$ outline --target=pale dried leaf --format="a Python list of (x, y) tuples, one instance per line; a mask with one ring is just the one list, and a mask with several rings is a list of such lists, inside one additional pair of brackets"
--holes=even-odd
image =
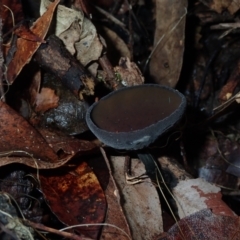
[[(124, 170), (124, 157), (112, 157), (111, 161), (113, 168), (113, 176), (116, 182), (123, 199), (124, 199), (123, 206), (124, 211), (129, 224), (133, 235), (133, 239), (144, 240), (152, 240), (154, 236), (155, 236), (163, 232), (163, 227), (162, 223), (160, 201), (156, 189), (153, 185), (150, 179), (147, 179), (143, 182), (138, 184), (132, 185), (127, 184), (126, 182)], [(133, 158), (132, 167), (132, 171), (133, 175), (138, 175), (144, 173), (145, 169), (143, 163), (139, 160)]]
[(156, 0), (156, 25), (154, 47), (151, 55), (151, 59), (149, 67), (151, 75), (155, 81), (160, 84), (175, 87), (178, 81), (182, 66), (184, 48), (185, 32), (185, 21), (186, 15), (187, 1), (185, 0), (177, 1), (177, 0), (169, 2), (168, 0)]
[(95, 27), (92, 23), (91, 21), (84, 17), (84, 21), (82, 27), (81, 37), (80, 41), (75, 43), (75, 47), (77, 51), (77, 58), (84, 66), (88, 64), (90, 62), (96, 60), (100, 57), (103, 47), (97, 35), (97, 32)]
[[(84, 16), (83, 12), (72, 9), (59, 5), (57, 9), (56, 20), (56, 26), (55, 33), (64, 43), (67, 49), (72, 53), (75, 51), (77, 52), (76, 57), (84, 66), (93, 61), (97, 60), (100, 56), (103, 48), (102, 44), (98, 38), (96, 29), (92, 22), (86, 18)], [(50, 2), (49, 0), (41, 0), (41, 8), (40, 13), (42, 14), (46, 9)]]
[(81, 29), (80, 26), (77, 21), (76, 21), (72, 23), (72, 24), (68, 30), (63, 32), (59, 35), (59, 38), (62, 39), (68, 51), (73, 55), (75, 54), (76, 50), (74, 45), (75, 43), (76, 42), (80, 40), (80, 33)]

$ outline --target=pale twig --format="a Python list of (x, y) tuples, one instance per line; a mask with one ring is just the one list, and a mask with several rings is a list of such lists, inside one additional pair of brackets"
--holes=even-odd
[(28, 225), (35, 229), (43, 230), (44, 231), (58, 235), (69, 239), (78, 240), (94, 240), (89, 238), (83, 237), (82, 237), (78, 235), (71, 233), (67, 232), (63, 232), (59, 230), (48, 227), (43, 225), (44, 224), (36, 223), (32, 222), (28, 220), (23, 221)]
[(107, 226), (112, 227), (119, 230), (120, 231), (130, 240), (132, 240), (131, 238), (125, 231), (118, 227), (112, 224), (106, 223), (96, 223), (94, 224), (81, 224), (70, 226), (64, 228), (59, 230), (59, 231), (63, 231), (74, 228), (79, 227), (97, 226)]

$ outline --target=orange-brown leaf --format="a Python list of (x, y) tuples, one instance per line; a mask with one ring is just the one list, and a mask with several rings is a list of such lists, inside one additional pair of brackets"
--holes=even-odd
[[(11, 85), (15, 79), (18, 75), (22, 69), (31, 59), (33, 55), (37, 50), (42, 42), (36, 42), (30, 41), (20, 38), (19, 38), (17, 42), (17, 50), (13, 58), (8, 67), (7, 75), (9, 84), (10, 83)], [(30, 30), (35, 34), (41, 39), (44, 39), (48, 31), (55, 9), (58, 4), (60, 0), (57, 0), (50, 4), (48, 9), (35, 23), (31, 28)]]
[[(42, 190), (45, 196), (48, 203), (52, 210), (59, 219), (61, 221), (68, 225), (85, 224), (102, 223), (105, 217), (106, 209), (106, 203), (104, 194), (102, 189), (95, 175), (89, 166), (83, 161), (72, 173), (59, 173), (59, 170), (57, 175), (45, 176), (41, 175), (40, 178)], [(100, 227), (98, 225), (93, 227), (88, 227), (74, 228), (79, 232), (90, 237), (94, 238), (98, 235)]]

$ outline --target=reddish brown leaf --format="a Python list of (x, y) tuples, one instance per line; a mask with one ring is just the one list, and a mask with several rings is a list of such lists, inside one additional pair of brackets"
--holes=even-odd
[(47, 143), (44, 139), (26, 120), (6, 104), (0, 100), (0, 151), (5, 153), (3, 154), (7, 154), (7, 152), (16, 151), (11, 155), (21, 155), (32, 154), (35, 158), (47, 161), (53, 162), (57, 161), (58, 157), (53, 150)]
[(43, 129), (38, 129), (39, 131), (45, 139), (54, 150), (57, 153), (60, 149), (61, 150), (66, 154), (74, 154), (79, 153), (77, 154), (89, 153), (87, 152), (92, 153), (98, 149), (97, 145), (91, 142), (77, 139), (71, 136), (68, 136), (58, 131), (51, 131), (45, 128), (44, 129), (42, 128)]
[[(50, 176), (50, 177), (41, 175), (40, 178), (42, 190), (50, 207), (57, 217), (63, 222), (68, 225), (84, 224), (97, 223), (102, 223), (105, 217), (106, 209), (106, 203), (104, 194), (102, 189), (96, 177), (92, 171), (87, 164), (83, 162), (78, 166), (72, 174), (68, 173), (58, 173), (58, 176)], [(96, 238), (99, 232), (100, 226), (95, 226), (93, 227), (81, 227), (75, 228), (78, 232), (91, 237)]]
[[(9, 83), (12, 84), (15, 79), (18, 75), (22, 69), (31, 59), (33, 55), (39, 47), (41, 43), (42, 42), (34, 42), (19, 38), (17, 41), (17, 50), (12, 61), (9, 63), (7, 74)], [(44, 39), (48, 31), (54, 12), (54, 11), (60, 0), (57, 0), (50, 4), (48, 9), (35, 23), (31, 28), (30, 30), (35, 34), (41, 39)]]
[(6, 151), (8, 152), (0, 153), (1, 160), (0, 162), (0, 166), (4, 166), (13, 163), (18, 163), (23, 164), (29, 166), (33, 168), (44, 169), (53, 169), (62, 166), (72, 159), (76, 154), (80, 155), (97, 152), (95, 151), (98, 150), (98, 146), (91, 142), (77, 139), (71, 136), (67, 136), (60, 132), (50, 131), (46, 129), (38, 129), (38, 130), (46, 141), (52, 148), (56, 152), (62, 151), (62, 158), (57, 161), (53, 162), (41, 161), (36, 161), (36, 159), (29, 157), (22, 157), (9, 156), (13, 154), (16, 155), (20, 154), (20, 152), (13, 153)]
[(28, 28), (26, 27), (28, 26), (22, 25), (18, 27), (14, 32), (16, 35), (23, 39), (36, 42), (45, 43), (44, 39), (43, 39), (39, 37), (35, 34)]
[(173, 239), (177, 240), (184, 239), (209, 239), (213, 240), (226, 239), (230, 239), (235, 240), (240, 239), (240, 224), (239, 217), (215, 215), (208, 209), (204, 209), (183, 219), (173, 226), (168, 232), (167, 236), (162, 236), (156, 239), (165, 239), (163, 240)]

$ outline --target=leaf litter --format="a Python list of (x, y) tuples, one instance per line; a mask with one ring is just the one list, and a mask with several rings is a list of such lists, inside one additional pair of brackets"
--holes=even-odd
[[(21, 209), (28, 208), (21, 212), (35, 221), (29, 225), (72, 239), (131, 239), (164, 239), (194, 239), (204, 235), (207, 238), (223, 236), (238, 239), (239, 211), (236, 207), (236, 201), (239, 197), (239, 179), (238, 94), (239, 90), (238, 77), (239, 48), (237, 39), (238, 27), (237, 21), (239, 8), (235, 1), (222, 2), (217, 0), (211, 2), (201, 1), (193, 3), (183, 1), (170, 3), (157, 1), (155, 7), (151, 1), (124, 2), (112, 1), (98, 1), (99, 6), (95, 7), (96, 1), (74, 1), (72, 7), (45, 0), (40, 3), (41, 16), (29, 27), (21, 22), (24, 18), (21, 4), (17, 1), (13, 3), (4, 0), (3, 29), (3, 49), (6, 71), (1, 74), (2, 94), (0, 108), (0, 120), (1, 142), (0, 146), (1, 170), (6, 171), (1, 180), (1, 191), (10, 192)], [(129, 155), (134, 158), (136, 154), (105, 147), (102, 158), (98, 148), (101, 144), (89, 132), (84, 124), (86, 110), (90, 104), (115, 89), (125, 86), (142, 84), (152, 82), (178, 88), (186, 96), (188, 104), (186, 124), (182, 123), (171, 132), (160, 138), (147, 149), (158, 159), (161, 171), (156, 179), (146, 179), (133, 186), (125, 185), (124, 158)], [(19, 234), (12, 228), (1, 221), (2, 234), (9, 235)], [(106, 27), (116, 35), (106, 40), (99, 35)], [(171, 213), (176, 224), (168, 230), (165, 223)], [(47, 74), (53, 75), (54, 87), (45, 84)], [(50, 124), (43, 120), (51, 111), (55, 111)], [(23, 229), (25, 225), (20, 225), (21, 220), (14, 215), (15, 225)], [(30, 231), (28, 238), (40, 239), (36, 232)], [(132, 162), (134, 171), (142, 163), (136, 160)], [(57, 229), (75, 229), (74, 233), (57, 231)], [(42, 209), (46, 212), (47, 218), (56, 220), (46, 221)], [(82, 110), (74, 107), (78, 105), (84, 106)], [(223, 202), (219, 186), (224, 194)], [(57, 126), (57, 116), (61, 124)], [(200, 177), (212, 183), (206, 183)], [(56, 227), (46, 229), (48, 225)], [(62, 111), (61, 106), (67, 106)], [(21, 170), (22, 165), (27, 169)], [(151, 14), (155, 10), (156, 16)]]

